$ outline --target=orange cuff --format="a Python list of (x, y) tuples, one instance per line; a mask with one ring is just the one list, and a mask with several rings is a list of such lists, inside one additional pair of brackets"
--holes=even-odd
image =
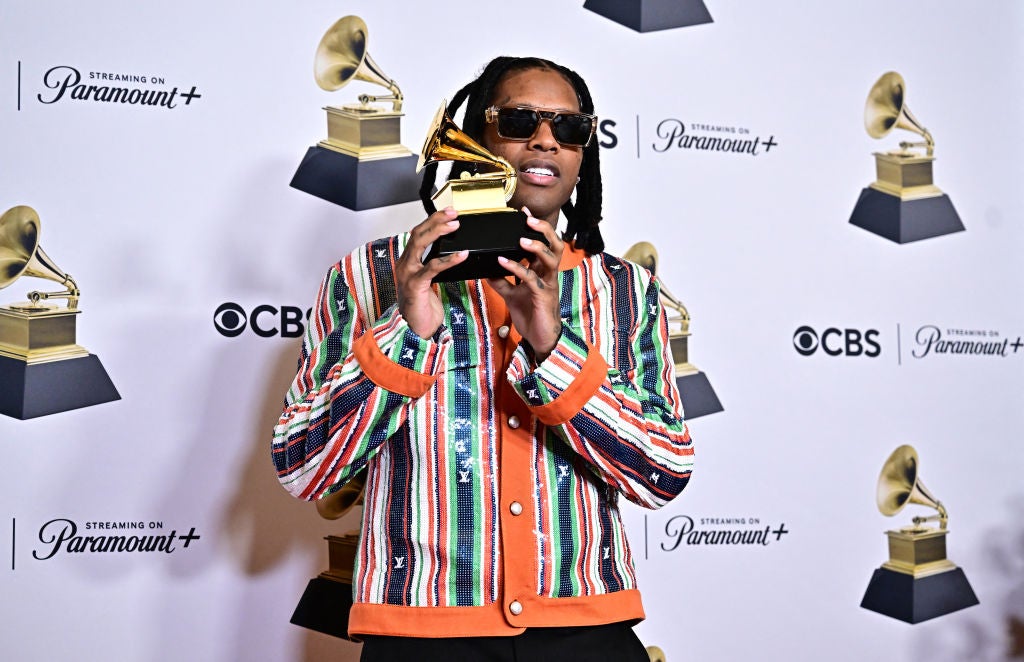
[(367, 331), (352, 344), (353, 352), (363, 371), (374, 383), (388, 391), (414, 398), (422, 397), (433, 385), (438, 376), (420, 373), (395, 363), (386, 356), (378, 346), (373, 331)]
[[(602, 355), (593, 347), (587, 344), (588, 353), (580, 372), (560, 395), (545, 405), (529, 406), (533, 413), (544, 423), (549, 426), (556, 426), (567, 422), (582, 409), (586, 402), (596, 393), (607, 376), (608, 365)], [(550, 361), (554, 355), (547, 357)]]

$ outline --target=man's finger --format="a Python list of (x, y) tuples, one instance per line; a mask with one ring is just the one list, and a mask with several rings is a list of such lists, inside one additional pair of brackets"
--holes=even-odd
[(498, 262), (502, 266), (529, 288), (533, 292), (539, 292), (548, 288), (550, 284), (545, 282), (538, 272), (517, 262), (508, 259), (502, 256), (498, 256)]
[(469, 250), (463, 250), (430, 260), (424, 264), (421, 274), (431, 279), (438, 274), (465, 261), (468, 258)]
[(410, 232), (410, 238), (406, 249), (415, 251), (416, 257), (419, 257), (423, 247), (427, 246), (435, 241), (439, 237), (457, 230), (460, 224), (457, 215), (457, 211), (452, 208), (447, 208), (433, 214), (416, 226)]

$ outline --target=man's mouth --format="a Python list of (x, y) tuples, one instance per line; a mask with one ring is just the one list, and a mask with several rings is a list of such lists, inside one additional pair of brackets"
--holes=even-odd
[(538, 185), (546, 185), (554, 183), (558, 179), (559, 174), (555, 167), (533, 163), (521, 167), (520, 172), (523, 181)]

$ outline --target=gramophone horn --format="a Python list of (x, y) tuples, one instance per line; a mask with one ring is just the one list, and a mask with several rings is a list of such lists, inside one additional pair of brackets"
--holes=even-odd
[(315, 502), (318, 513), (323, 518), (332, 520), (339, 519), (353, 507), (363, 502), (366, 474), (365, 469), (355, 476), (337, 491)]
[[(632, 245), (623, 255), (625, 259), (646, 268), (653, 274), (657, 274), (657, 269), (659, 262), (659, 257), (655, 246), (649, 242), (643, 241)], [(688, 332), (690, 316), (684, 304), (670, 292), (663, 280), (660, 285), (660, 294), (667, 304), (680, 313), (683, 321), (684, 331)]]
[[(73, 279), (56, 265), (42, 249), (39, 244), (41, 223), (37, 212), (30, 207), (22, 205), (7, 210), (0, 218), (0, 289), (6, 288), (22, 276), (41, 278), (57, 282), (67, 288), (68, 302), (68, 308), (76, 308), (79, 292)], [(54, 294), (44, 295), (39, 293), (38, 298), (48, 298)]]
[(870, 136), (877, 139), (885, 136), (895, 128), (911, 131), (925, 138), (928, 154), (931, 155), (934, 147), (934, 142), (930, 134), (910, 111), (905, 100), (906, 85), (902, 76), (895, 72), (887, 72), (871, 88), (865, 106), (864, 120), (866, 130)]
[[(505, 183), (505, 201), (511, 200), (517, 184), (517, 173), (507, 160), (493, 154), (474, 140), (460, 129), (447, 113), (445, 100), (441, 104), (431, 123), (431, 127), (418, 159), (416, 170), (418, 172), (427, 165), (442, 161), (458, 161), (483, 164), (500, 170)], [(495, 176), (483, 174), (477, 177)]]
[(323, 90), (332, 91), (342, 88), (353, 79), (360, 80), (384, 87), (391, 91), (391, 96), (365, 96), (359, 97), (364, 101), (389, 100), (393, 101), (395, 113), (400, 111), (403, 97), (396, 82), (386, 75), (370, 56), (367, 49), (368, 31), (365, 22), (357, 16), (347, 16), (340, 19), (330, 27), (319, 42), (314, 61), (314, 76), (317, 83)]
[(656, 274), (657, 272), (658, 255), (655, 246), (649, 242), (643, 241), (635, 244), (626, 251), (622, 257), (641, 266)]
[(915, 524), (932, 519), (940, 519), (942, 529), (946, 528), (948, 517), (944, 507), (929, 491), (921, 481), (918, 470), (918, 457), (914, 448), (908, 445), (903, 445), (896, 449), (887, 459), (879, 476), (876, 492), (876, 502), (881, 513), (887, 516), (896, 515), (909, 503), (930, 507), (938, 511), (939, 515), (927, 518), (915, 517)]
[(650, 662), (666, 662), (666, 657), (664, 652), (659, 647), (655, 646), (647, 646), (646, 649)]

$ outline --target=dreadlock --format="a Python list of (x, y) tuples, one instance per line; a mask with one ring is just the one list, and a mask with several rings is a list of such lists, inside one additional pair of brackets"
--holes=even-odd
[[(466, 107), (462, 130), (476, 141), (482, 143), (485, 130), (485, 110), (492, 104), (494, 92), (498, 85), (508, 74), (531, 69), (543, 69), (557, 71), (570, 83), (576, 92), (581, 112), (594, 114), (594, 105), (585, 81), (574, 71), (545, 59), (530, 57), (524, 58), (501, 56), (488, 63), (478, 78), (461, 88), (453, 97), (446, 109), (452, 118), (465, 101)], [(605, 249), (598, 225), (602, 217), (602, 185), (599, 160), (599, 145), (597, 140), (593, 140), (584, 148), (579, 181), (576, 186), (576, 202), (568, 201), (561, 208), (569, 223), (563, 234), (563, 241), (573, 241), (577, 247), (589, 254), (597, 254)], [(429, 215), (437, 210), (430, 199), (435, 184), (437, 163), (426, 166), (419, 197)], [(473, 165), (462, 162), (454, 162), (448, 179), (457, 179), (463, 171), (472, 172)]]

